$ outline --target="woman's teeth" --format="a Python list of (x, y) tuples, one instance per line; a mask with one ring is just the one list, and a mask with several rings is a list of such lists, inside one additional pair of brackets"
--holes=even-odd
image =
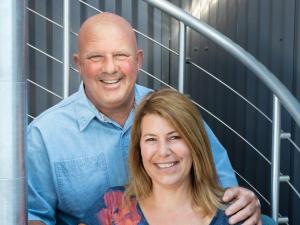
[(156, 165), (160, 168), (169, 168), (174, 166), (175, 164), (175, 162), (171, 162), (173, 163), (157, 163)]

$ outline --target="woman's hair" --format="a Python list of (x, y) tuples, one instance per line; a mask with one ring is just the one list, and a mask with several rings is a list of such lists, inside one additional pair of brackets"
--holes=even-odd
[(168, 89), (163, 89), (153, 92), (144, 97), (144, 98), (137, 108), (131, 132), (131, 140), (129, 154), (129, 165), (130, 179), (129, 184), (126, 190), (126, 196), (128, 199), (134, 196), (139, 200), (146, 198), (152, 193), (152, 183), (151, 179), (145, 170), (143, 165), (140, 146), (141, 132), (141, 123), (145, 115), (154, 114), (166, 119), (175, 129), (183, 139), (191, 151), (192, 164), (191, 171), (191, 184), (192, 204), (194, 208), (202, 211), (205, 215), (213, 213), (215, 209), (222, 206), (221, 199), (224, 192), (220, 186), (214, 165), (212, 154), (210, 148), (210, 144), (205, 130), (203, 121), (195, 105), (184, 95), (174, 90)]

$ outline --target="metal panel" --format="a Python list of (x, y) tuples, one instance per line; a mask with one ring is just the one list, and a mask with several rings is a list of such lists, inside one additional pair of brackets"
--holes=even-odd
[[(294, 58), (293, 59), (293, 68), (292, 91), (298, 99), (300, 99), (300, 2), (296, 0), (294, 2), (294, 15), (295, 19), (293, 24), (295, 29), (294, 34), (294, 38), (293, 45), (292, 49)], [(290, 192), (289, 193), (290, 204), (288, 204), (288, 210), (291, 216), (291, 220), (293, 221), (293, 224), (300, 224), (300, 218), (298, 209), (300, 204), (296, 197), (294, 193)], [(300, 188), (299, 168), (300, 162), (300, 153), (296, 154), (293, 154), (291, 158), (291, 162), (289, 162), (291, 174), (294, 178), (293, 180), (296, 188), (299, 190)], [(300, 128), (294, 125), (296, 124), (292, 122), (291, 131), (292, 137), (299, 146), (300, 144)], [(285, 145), (290, 146), (287, 142), (285, 139)]]
[[(299, 97), (300, 90), (299, 51), (300, 36), (299, 31), (300, 12), (299, 7), (299, 1), (291, 1), (269, 0), (264, 1), (254, 0), (233, 0), (231, 1), (209, 1), (215, 5), (209, 8), (209, 16), (208, 23), (229, 36), (263, 62), (291, 90)], [(270, 160), (271, 126), (269, 121), (255, 112), (240, 99), (233, 96), (222, 87), (216, 84), (208, 86), (209, 82), (205, 81), (204, 74), (198, 70), (191, 69), (190, 94), (238, 131), (266, 155)], [(207, 69), (212, 73), (234, 87), (242, 94), (255, 104), (267, 115), (271, 117), (271, 110), (272, 94), (253, 76), (245, 76), (249, 72), (239, 64), (232, 63), (230, 58), (221, 51), (208, 42), (209, 65)], [(217, 133), (219, 137), (229, 151), (234, 167), (267, 196), (270, 196), (269, 178), (270, 174), (270, 166), (256, 156), (250, 147), (244, 144), (236, 137), (228, 134), (227, 130), (204, 113), (205, 118)], [(287, 140), (283, 140), (282, 159), (282, 173), (291, 175), (296, 188), (300, 190), (300, 178), (295, 174), (300, 167), (300, 152), (291, 145)], [(291, 224), (298, 224), (300, 217), (294, 210), (300, 206), (300, 201), (288, 185), (283, 184), (281, 190), (281, 202), (279, 211), (285, 216), (289, 216)], [(299, 146), (299, 129), (283, 109), (282, 118), (282, 128), (288, 132), (292, 132), (293, 139)], [(192, 33), (190, 37), (190, 48), (191, 58), (200, 65), (206, 65), (202, 60), (208, 53), (201, 51), (195, 55), (192, 50), (199, 45), (199, 37)], [(269, 213), (269, 206), (262, 201), (264, 213)], [(200, 4), (207, 1), (201, 0)], [(195, 0), (192, 2), (200, 2)]]

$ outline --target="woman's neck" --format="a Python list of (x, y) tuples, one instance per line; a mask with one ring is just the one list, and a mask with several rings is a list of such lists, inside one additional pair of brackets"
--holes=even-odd
[(157, 185), (153, 185), (153, 189), (151, 195), (145, 200), (154, 207), (160, 208), (161, 210), (165, 209), (168, 210), (168, 208), (172, 209), (180, 207), (184, 205), (191, 205), (192, 203), (191, 191), (189, 185), (181, 185), (180, 187), (172, 188), (164, 187)]
[(167, 188), (154, 185), (152, 193), (146, 199), (142, 199), (139, 203), (145, 217), (149, 224), (163, 225), (167, 225), (172, 224), (172, 225), (181, 224), (187, 224), (191, 225), (196, 224), (201, 224), (205, 225), (209, 224), (213, 216), (211, 215), (207, 216), (203, 216), (200, 210), (195, 210), (193, 206), (191, 190), (189, 185), (175, 188)]

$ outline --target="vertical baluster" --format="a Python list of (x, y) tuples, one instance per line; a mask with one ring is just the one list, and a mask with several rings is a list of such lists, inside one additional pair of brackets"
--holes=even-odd
[(273, 98), (273, 113), (272, 134), (272, 175), (271, 180), (272, 188), (271, 192), (272, 208), (272, 217), (275, 221), (277, 225), (278, 223), (279, 201), (279, 190), (280, 162), (280, 142), (281, 116), (280, 103), (278, 98), (274, 95)]
[(69, 96), (69, 71), (70, 65), (69, 61), (70, 37), (70, 1), (68, 0), (64, 0), (63, 5), (63, 14), (64, 12), (63, 19), (64, 29), (63, 38), (64, 48), (63, 53), (64, 57), (63, 76), (63, 97), (65, 98)]
[(180, 30), (179, 49), (179, 64), (178, 71), (179, 69), (178, 78), (178, 88), (179, 92), (184, 93), (184, 81), (185, 71), (186, 49), (186, 27), (184, 23), (182, 22), (180, 22)]

